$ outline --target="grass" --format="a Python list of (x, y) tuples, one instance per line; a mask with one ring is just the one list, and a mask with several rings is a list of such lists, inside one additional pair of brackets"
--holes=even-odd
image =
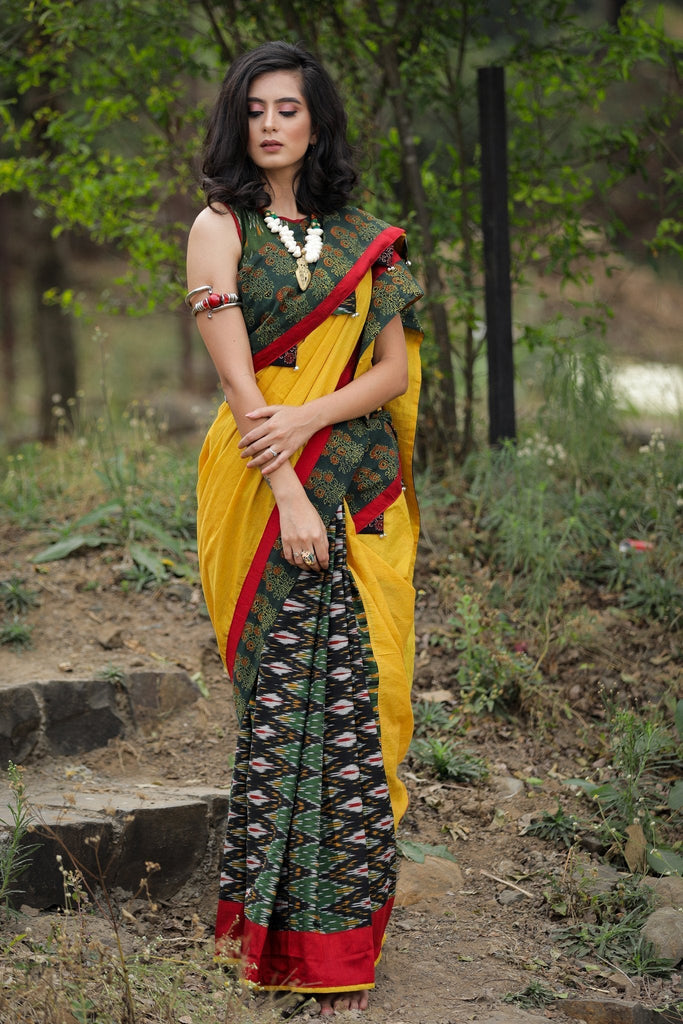
[(17, 651), (32, 647), (32, 633), (33, 627), (16, 619), (0, 623), (0, 646), (5, 646)]
[(673, 969), (673, 963), (658, 955), (650, 943), (643, 939), (642, 928), (654, 906), (652, 890), (640, 884), (638, 878), (625, 878), (607, 892), (593, 894), (579, 881), (573, 893), (572, 911), (575, 921), (555, 932), (555, 939), (562, 948), (578, 957), (594, 957), (631, 975), (658, 977), (667, 977)]
[[(7, 472), (0, 486), (4, 521), (25, 530), (38, 529), (43, 542), (32, 555), (34, 565), (64, 559), (84, 550), (103, 549), (123, 554), (123, 567), (120, 580), (123, 589), (141, 589), (179, 578), (194, 582), (197, 578), (195, 520), (196, 449), (170, 443), (152, 411), (134, 404), (118, 422), (107, 416), (80, 425), (75, 436), (65, 432), (53, 448), (34, 443), (6, 456)], [(25, 612), (31, 605), (32, 594), (15, 579), (4, 582), (0, 598)]]
[[(486, 777), (487, 762), (463, 739), (483, 721), (506, 727), (550, 721), (551, 696), (560, 690), (557, 664), (571, 653), (614, 643), (602, 614), (603, 605), (618, 610), (627, 628), (656, 627), (672, 662), (679, 654), (681, 553), (676, 546), (682, 516), (681, 447), (656, 435), (638, 452), (619, 440), (609, 406), (610, 394), (598, 385), (599, 361), (589, 363), (592, 385), (586, 388), (574, 363), (561, 386), (554, 382), (539, 420), (522, 422), (520, 446), (475, 452), (464, 469), (444, 479), (422, 478), (425, 552), (430, 588), (439, 604), (439, 625), (430, 629), (425, 650), (440, 654), (445, 677), (434, 682), (454, 691), (453, 705), (418, 703), (412, 757), (419, 771), (472, 786)], [(196, 578), (194, 498), (197, 446), (173, 443), (149, 405), (129, 404), (122, 416), (106, 408), (89, 417), (84, 399), (75, 434), (62, 433), (53, 448), (28, 443), (6, 454), (6, 474), (0, 485), (0, 525), (31, 537), (34, 564), (91, 550), (122, 563), (118, 584), (124, 592)], [(54, 1003), (64, 1019), (103, 1024), (166, 1024), (190, 1014), (200, 1020), (249, 1022), (270, 1019), (271, 1007), (252, 1003), (235, 976), (213, 965), (203, 937), (193, 926), (176, 947), (153, 938), (122, 958), (93, 930), (93, 905), (82, 895), (47, 939), (6, 935), (0, 992), (0, 1017), (8, 1004), (30, 1024), (48, 1024), (45, 1007)], [(638, 745), (661, 719), (667, 695), (637, 709), (637, 720), (601, 720), (603, 776), (588, 783), (612, 787), (620, 802), (620, 829), (644, 796), (658, 845), (677, 854), (681, 846), (671, 825), (679, 796), (665, 784), (665, 772), (652, 759), (638, 775)], [(636, 935), (645, 909), (620, 893), (608, 908), (576, 893), (565, 901), (563, 946), (571, 955), (601, 957), (632, 972), (656, 975), (669, 970)], [(6, 617), (0, 642), (18, 648), (30, 642), (34, 597), (24, 572), (3, 580), (0, 595)], [(559, 805), (535, 824), (538, 837), (563, 846), (574, 844), (574, 817)], [(587, 825), (617, 827), (609, 801), (592, 800), (586, 809)], [(620, 551), (623, 537), (645, 538), (654, 546), (644, 551)], [(560, 712), (575, 730), (579, 718), (566, 699)], [(548, 998), (542, 987), (518, 994), (520, 1001)], [(102, 675), (113, 679), (119, 670), (107, 665)]]

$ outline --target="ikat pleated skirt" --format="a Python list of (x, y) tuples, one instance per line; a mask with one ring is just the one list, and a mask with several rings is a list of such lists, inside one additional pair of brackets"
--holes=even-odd
[(240, 962), (245, 980), (262, 988), (317, 992), (371, 988), (395, 891), (394, 823), (382, 758), (377, 707), (377, 672), (360, 599), (347, 565), (343, 509), (339, 509), (331, 531), (330, 567), (324, 574), (302, 570), (264, 647), (255, 689), (239, 733), (221, 872), (216, 937), (219, 958)]

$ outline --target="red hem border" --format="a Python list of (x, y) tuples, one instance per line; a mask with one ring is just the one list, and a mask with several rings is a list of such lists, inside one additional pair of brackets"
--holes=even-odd
[(237, 960), (235, 947), (239, 948), (244, 981), (265, 988), (277, 988), (315, 992), (354, 990), (375, 987), (375, 966), (380, 958), (385, 932), (394, 902), (393, 898), (371, 915), (371, 923), (367, 926), (333, 933), (276, 931), (254, 923), (245, 918), (243, 903), (219, 900), (215, 934), (217, 956)]

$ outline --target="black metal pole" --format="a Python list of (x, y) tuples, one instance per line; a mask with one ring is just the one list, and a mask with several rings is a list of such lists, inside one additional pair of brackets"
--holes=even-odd
[(514, 390), (514, 364), (513, 359), (507, 171), (507, 151), (504, 68), (492, 66), (478, 69), (478, 94), (480, 125), (482, 221), (485, 267), (485, 299), (488, 367), (489, 443), (494, 445), (516, 437)]

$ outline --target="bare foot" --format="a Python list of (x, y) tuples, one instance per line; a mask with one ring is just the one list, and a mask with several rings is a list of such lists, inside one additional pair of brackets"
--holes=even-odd
[(340, 993), (330, 993), (320, 994), (316, 996), (321, 1008), (320, 1016), (331, 1016), (335, 1015), (336, 1011), (350, 1010), (359, 1010), (363, 1011), (368, 1008), (369, 1000), (369, 990), (359, 990), (359, 991)]

